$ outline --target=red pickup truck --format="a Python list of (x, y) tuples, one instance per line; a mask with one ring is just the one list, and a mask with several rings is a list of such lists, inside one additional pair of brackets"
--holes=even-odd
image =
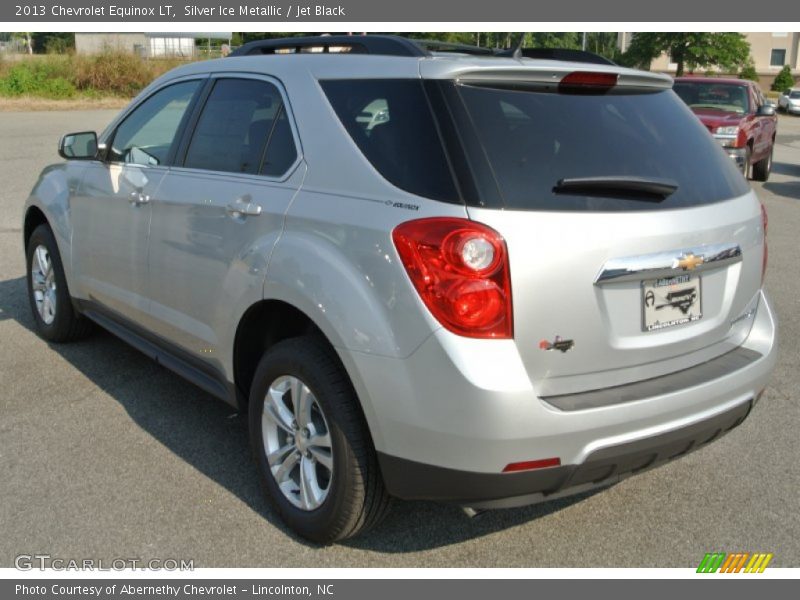
[(776, 108), (767, 102), (757, 84), (748, 80), (698, 77), (680, 77), (675, 79), (673, 89), (692, 110), (737, 163), (746, 178), (766, 182), (771, 171), (773, 150), (777, 126)]

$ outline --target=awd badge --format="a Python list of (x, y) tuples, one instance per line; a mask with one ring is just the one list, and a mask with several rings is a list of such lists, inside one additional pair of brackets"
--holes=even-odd
[(556, 336), (554, 341), (542, 340), (539, 343), (539, 348), (546, 351), (557, 350), (565, 353), (574, 347), (575, 344), (573, 340), (562, 339), (560, 336)]
[(575, 346), (575, 342), (571, 340), (565, 340), (558, 336), (551, 343), (546, 340), (542, 340), (539, 344), (539, 350), (561, 350), (561, 352), (566, 352), (571, 349)]

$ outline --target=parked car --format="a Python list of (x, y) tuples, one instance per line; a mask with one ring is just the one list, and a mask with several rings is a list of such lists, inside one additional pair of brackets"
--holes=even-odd
[(757, 84), (748, 80), (699, 77), (681, 77), (675, 79), (674, 90), (693, 111), (734, 160), (746, 178), (766, 182), (771, 172), (773, 151), (777, 127), (777, 119), (775, 107), (765, 99)]
[(800, 115), (800, 88), (793, 88), (785, 90), (779, 97), (778, 102), (778, 108), (790, 114), (796, 114)]
[(23, 229), (30, 303), (40, 336), (53, 343), (79, 339), (96, 323), (248, 415), (252, 448), (265, 493), (291, 528), (311, 540), (329, 542), (355, 535), (381, 520), (392, 497), (450, 502), (474, 510), (525, 505), (608, 485), (702, 447), (740, 424), (759, 400), (776, 361), (776, 321), (762, 285), (767, 264), (766, 211), (735, 166), (673, 92), (670, 77), (601, 64), (485, 55), (430, 51), (403, 38), (326, 36), (250, 43), (228, 58), (184, 65), (155, 80), (104, 131), (67, 134), (59, 145), (64, 162), (45, 168), (26, 203)]

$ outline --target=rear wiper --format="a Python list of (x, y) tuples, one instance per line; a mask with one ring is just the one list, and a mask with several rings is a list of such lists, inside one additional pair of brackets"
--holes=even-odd
[(565, 194), (620, 198), (655, 202), (659, 202), (667, 198), (678, 189), (677, 183), (672, 180), (629, 176), (607, 176), (603, 177), (565, 178), (558, 181), (552, 191), (557, 194)]

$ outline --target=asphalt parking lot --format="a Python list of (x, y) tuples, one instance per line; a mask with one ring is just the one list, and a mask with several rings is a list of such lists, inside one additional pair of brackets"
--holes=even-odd
[(800, 566), (800, 344), (800, 118), (781, 116), (773, 175), (767, 184), (753, 184), (768, 207), (770, 263), (766, 282), (780, 319), (780, 362), (766, 394), (749, 419), (724, 439), (679, 461), (630, 479), (607, 491), (523, 509), (492, 512), (470, 521), (457, 508), (426, 503), (398, 503), (387, 521), (364, 537), (336, 546), (320, 548), (290, 535), (261, 496), (247, 446), (245, 421), (227, 407), (104, 332), (74, 345), (50, 346), (36, 336), (26, 297), (21, 232), (22, 205), (42, 166), (57, 160), (56, 143), (61, 132), (103, 128), (116, 111), (0, 112), (0, 349), (0, 567), (10, 567), (18, 554), (44, 553), (63, 558), (193, 559), (197, 567), (567, 567), (582, 566), (695, 567), (708, 551), (774, 552), (773, 566)]

